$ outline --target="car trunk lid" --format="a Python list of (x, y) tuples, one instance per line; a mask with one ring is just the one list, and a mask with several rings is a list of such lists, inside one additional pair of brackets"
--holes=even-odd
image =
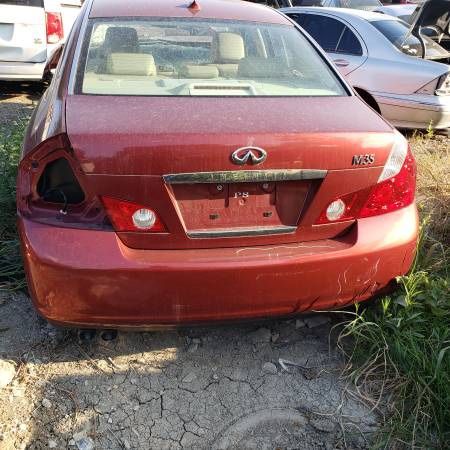
[[(91, 189), (96, 195), (113, 197), (148, 206), (155, 210), (167, 227), (169, 233), (120, 233), (121, 240), (133, 248), (183, 248), (256, 245), (307, 241), (333, 237), (350, 227), (350, 223), (314, 226), (314, 221), (325, 205), (339, 193), (355, 191), (375, 183), (392, 146), (393, 136), (391, 128), (356, 97), (304, 98), (300, 99), (266, 98), (221, 98), (219, 109), (215, 98), (187, 98), (83, 96), (69, 96), (67, 104), (67, 131), (76, 157), (79, 161)], [(267, 158), (257, 164), (250, 156), (243, 164), (233, 161), (233, 153), (245, 157), (249, 151), (260, 157), (263, 149)], [(365, 155), (373, 155), (375, 161), (364, 166)], [(360, 166), (355, 166), (355, 156), (362, 157)]]

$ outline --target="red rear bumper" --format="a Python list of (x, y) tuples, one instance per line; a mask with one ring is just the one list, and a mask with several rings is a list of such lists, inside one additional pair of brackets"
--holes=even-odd
[(44, 225), (19, 218), (19, 227), (30, 291), (36, 308), (48, 320), (61, 324), (92, 327), (146, 327), (219, 320), (287, 315), (303, 311), (339, 308), (348, 303), (367, 299), (397, 276), (407, 272), (413, 260), (418, 228), (418, 220), (415, 205), (393, 213), (360, 220), (348, 235), (339, 239), (273, 246), (187, 250), (137, 250), (126, 247), (113, 232), (68, 229)]

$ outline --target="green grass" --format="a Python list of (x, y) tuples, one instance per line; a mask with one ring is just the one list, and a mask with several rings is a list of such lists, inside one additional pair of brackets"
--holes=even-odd
[(418, 201), (422, 219), (421, 236), (415, 263), (410, 273), (398, 279), (398, 291), (362, 307), (356, 306), (340, 335), (339, 343), (348, 359), (346, 374), (353, 380), (361, 399), (381, 414), (383, 426), (373, 442), (373, 448), (399, 448), (450, 449), (450, 299), (449, 272), (450, 268), (449, 227), (449, 149), (447, 140), (437, 140), (415, 136), (410, 140), (418, 165)]
[[(365, 308), (357, 308), (351, 320), (346, 323), (340, 337), (341, 345), (349, 358), (348, 374), (353, 380), (362, 398), (384, 416), (384, 427), (374, 443), (374, 448), (449, 448), (450, 440), (450, 301), (448, 275), (445, 270), (441, 272), (428, 269), (432, 252), (436, 258), (444, 250), (438, 246), (428, 248), (424, 235), (416, 265), (409, 275), (398, 278), (399, 290), (393, 295), (382, 298)], [(352, 337), (350, 343), (345, 341), (346, 337)]]
[(15, 182), (17, 170), (17, 166), (21, 150), (21, 145), (27, 120), (23, 119), (9, 127), (4, 127), (0, 129), (0, 290), (6, 290), (10, 291), (24, 288), (26, 284), (24, 278), (24, 274), (17, 237), (16, 226)]

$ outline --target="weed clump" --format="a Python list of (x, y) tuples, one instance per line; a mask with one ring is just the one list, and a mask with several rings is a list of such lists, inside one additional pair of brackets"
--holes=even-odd
[(26, 125), (25, 119), (17, 122), (11, 126), (0, 128), (0, 290), (6, 290), (8, 291), (20, 289), (25, 287), (24, 273), (17, 236), (16, 223), (16, 202), (15, 200), (17, 167), (21, 151), (21, 145)]

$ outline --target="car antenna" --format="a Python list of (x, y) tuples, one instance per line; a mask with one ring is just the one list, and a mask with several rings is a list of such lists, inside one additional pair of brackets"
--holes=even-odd
[(188, 9), (193, 13), (195, 13), (201, 10), (201, 6), (200, 5), (197, 1), (198, 0), (194, 0), (188, 5)]

